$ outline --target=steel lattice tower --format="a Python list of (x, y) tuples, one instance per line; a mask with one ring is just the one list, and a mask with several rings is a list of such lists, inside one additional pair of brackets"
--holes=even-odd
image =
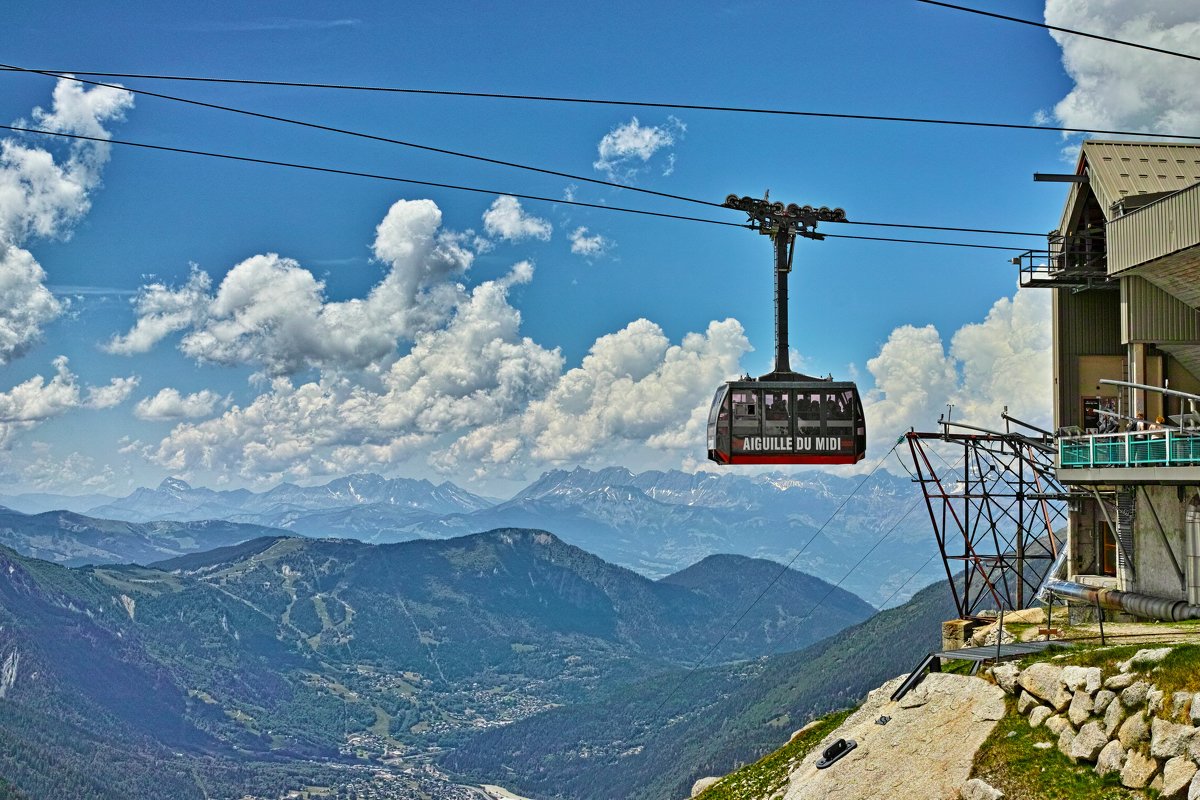
[[(1003, 414), (1008, 429), (1007, 433), (939, 420), (942, 432), (909, 432), (906, 436), (915, 469), (915, 480), (920, 484), (960, 618), (972, 618), (982, 609), (1018, 610), (1032, 603), (1037, 590), (1057, 556), (1066, 523), (1066, 501), (1069, 495), (1055, 479), (1053, 435)], [(1014, 432), (1013, 423), (1035, 434)]]

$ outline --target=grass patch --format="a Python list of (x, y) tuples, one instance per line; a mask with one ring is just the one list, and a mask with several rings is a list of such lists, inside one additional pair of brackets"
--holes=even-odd
[(809, 752), (848, 717), (853, 709), (847, 709), (827, 716), (799, 737), (754, 763), (747, 765), (728, 775), (699, 795), (696, 800), (742, 800), (753, 797), (763, 798), (768, 797), (785, 788), (792, 771)]
[(1172, 693), (1180, 691), (1200, 692), (1200, 645), (1181, 645), (1175, 647), (1169, 655), (1149, 673), (1149, 679), (1164, 692), (1165, 697), (1169, 699)]
[(1200, 693), (1200, 645), (1154, 642), (1141, 644), (1108, 646), (1092, 645), (1077, 646), (1068, 650), (1055, 649), (1024, 660), (1021, 668), (1037, 661), (1049, 661), (1055, 664), (1054, 655), (1066, 652), (1067, 658), (1058, 660), (1065, 664), (1100, 668), (1106, 678), (1119, 673), (1118, 664), (1129, 659), (1140, 650), (1171, 646), (1172, 652), (1160, 663), (1134, 667), (1133, 671), (1142, 679), (1154, 684), (1168, 698), (1176, 692)]
[(1114, 645), (1104, 646), (1098, 644), (1077, 644), (1072, 648), (1051, 647), (1038, 656), (1023, 661), (1021, 666), (1038, 661), (1047, 661), (1056, 662), (1055, 656), (1066, 655), (1066, 658), (1056, 660), (1065, 664), (1087, 667), (1100, 667), (1106, 677), (1119, 672), (1117, 664), (1130, 658), (1141, 649), (1145, 649), (1148, 645)]
[[(1123, 788), (1116, 773), (1101, 778), (1089, 765), (1073, 763), (1057, 749), (1057, 738), (1043, 727), (1031, 728), (1026, 720), (1016, 711), (1015, 700), (1008, 698), (1008, 714), (998, 724), (976, 755), (972, 777), (980, 778), (1005, 793), (1008, 798), (1036, 798), (1040, 800), (1124, 800), (1147, 797), (1144, 793)], [(1037, 743), (1049, 743), (1050, 747), (1036, 748)]]
[(968, 676), (975, 662), (962, 659), (943, 659), (940, 672)]

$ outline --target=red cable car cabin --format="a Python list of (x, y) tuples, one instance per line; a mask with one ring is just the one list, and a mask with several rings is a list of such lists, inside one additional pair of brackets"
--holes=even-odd
[(775, 254), (775, 370), (764, 376), (725, 383), (715, 394), (708, 421), (708, 459), (721, 464), (788, 464), (805, 465), (852, 464), (864, 459), (866, 447), (865, 419), (859, 394), (854, 382), (815, 378), (790, 370), (788, 344), (788, 282), (796, 236), (813, 239), (825, 238), (815, 230), (818, 221), (846, 221), (843, 209), (802, 207), (729, 194), (723, 206), (748, 212), (750, 228), (773, 239)]
[(853, 464), (865, 458), (866, 432), (861, 402), (855, 383), (815, 379), (794, 372), (796, 380), (760, 380), (748, 379), (726, 383), (717, 390), (708, 419), (708, 458), (722, 464)]

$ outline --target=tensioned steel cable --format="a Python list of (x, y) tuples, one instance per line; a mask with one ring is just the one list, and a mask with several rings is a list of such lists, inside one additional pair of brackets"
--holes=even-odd
[(919, 567), (886, 599), (879, 606), (881, 612), (888, 610), (887, 606), (908, 584), (928, 566), (939, 553), (935, 551), (929, 557), (923, 564)]
[[(854, 570), (857, 570), (859, 566), (862, 566), (864, 561), (868, 558), (870, 554), (875, 552), (878, 547), (885, 541), (887, 541), (888, 537), (894, 533), (895, 529), (900, 527), (900, 523), (904, 522), (907, 517), (920, 505), (920, 500), (923, 500), (919, 496), (912, 501), (912, 505), (908, 506), (908, 510), (903, 513), (881, 537), (872, 545), (868, 549), (854, 564), (850, 569), (846, 571), (846, 575), (842, 576), (840, 580), (831, 587), (830, 586), (828, 591), (809, 610), (809, 613), (804, 615), (804, 618), (797, 622), (796, 627), (798, 632), (800, 626), (804, 625), (804, 622), (808, 621), (818, 608), (821, 608), (822, 604), (837, 590), (841, 588), (841, 584), (845, 582), (847, 578), (853, 575)], [(900, 585), (900, 589), (896, 589), (888, 599), (883, 601), (884, 606), (903, 588), (915, 577), (920, 570), (924, 570), (934, 558), (935, 553), (925, 560), (925, 563), (920, 566), (917, 572), (913, 572), (911, 576), (908, 576), (908, 581), (906, 581)], [(889, 454), (895, 451), (896, 447), (900, 446), (901, 441), (904, 441), (904, 437), (900, 437), (892, 447), (892, 451), (889, 451)], [(770, 654), (770, 655), (774, 655), (779, 651), (779, 647), (777, 644)], [(951, 469), (957, 468), (962, 459), (960, 458)], [(781, 638), (779, 642), (783, 642)]]
[(505, 195), (521, 199), (615, 211), (636, 214), (743, 228), (748, 228), (748, 224), (730, 222), (596, 203), (517, 193), (500, 190), (437, 182), (308, 164), (299, 163), (161, 145), (7, 125), (0, 125), (1, 130), (45, 135), (119, 145), (148, 150), (200, 156), (220, 159), (371, 179), (484, 194)]
[[(816, 537), (815, 533), (801, 550), (776, 576), (735, 622), (709, 650), (702, 659), (679, 680), (650, 716), (652, 720), (680, 688), (740, 623), (754, 606), (794, 563), (799, 556)], [(899, 526), (919, 505), (921, 498), (917, 497), (906, 511), (893, 524), (822, 597), (796, 625), (797, 631), (815, 612), (844, 582)], [(904, 439), (900, 439), (892, 447), (825, 522), (818, 531), (818, 534), (832, 521), (845, 505), (894, 451)], [(923, 565), (908, 578), (884, 603), (890, 602), (901, 589), (932, 561), (932, 555)], [(780, 651), (777, 645), (772, 651), (771, 655), (775, 655)]]
[(1200, 62), (1200, 55), (1189, 54), (1101, 35), (1053, 25), (1046, 23), (997, 13), (935, 0), (915, 0), (924, 4), (962, 11), (979, 15), (1045, 29), (1093, 39)]
[(1200, 140), (1200, 136), (1163, 133), (1026, 124), (899, 116), (806, 111), (774, 108), (667, 102), (473, 91), (464, 91), (293, 81), (226, 78), (138, 73), (106, 72), (79, 70), (30, 70), (51, 73), (67, 73), (102, 77), (286, 87), (404, 94), (497, 99), (559, 103), (689, 110), (845, 120), (872, 121), (1038, 131), (1128, 136), (1169, 139)]
[(124, 86), (82, 78), (66, 73), (29, 69), (0, 63), (0, 69), (35, 74), (72, 81), (98, 87), (110, 88), (170, 101), (338, 134), (508, 167), (621, 189), (713, 207), (721, 207), (720, 203), (608, 181), (603, 179), (580, 175), (459, 151), (287, 117), (141, 89), (133, 89)]
[[(4, 130), (126, 146), (141, 149), (214, 158), (247, 163), (251, 163), (363, 178), (482, 194), (505, 195), (521, 199), (671, 219), (742, 228), (751, 227), (746, 224), (634, 208), (512, 192), (502, 190), (453, 184), (329, 167), (162, 145), (0, 124), (0, 130)], [(822, 234), (831, 238), (840, 238), (1002, 250), (1020, 252), (1032, 249), (1027, 247), (990, 245), (881, 237), (847, 236), (836, 234)]]
[[(26, 68), (0, 63), (0, 71), (20, 72), (73, 81), (88, 85), (130, 92), (169, 101), (343, 135), (471, 160), (589, 183), (716, 208), (725, 208), (722, 203), (605, 180), (471, 153), (444, 148), (333, 126), (173, 95), (82, 78), (70, 73)], [(1042, 236), (1038, 233), (977, 228), (845, 220), (839, 220), (845, 224), (880, 227), (1023, 236)]]
[[(834, 592), (840, 589), (845, 580), (880, 546), (919, 505), (921, 498), (917, 497), (909, 507), (893, 524), (859, 559), (834, 585), (830, 587), (822, 597), (796, 625), (791, 634), (795, 635), (800, 629)], [(777, 655), (780, 648), (778, 644), (772, 651), (771, 655)]]
[(728, 637), (743, 621), (750, 612), (768, 592), (792, 567), (796, 561), (808, 548), (882, 465), (895, 451), (899, 444), (898, 440), (876, 463), (864, 477), (844, 499), (808, 540), (774, 576), (754, 599), (706, 652), (671, 689), (649, 716), (653, 720), (681, 687), (713, 654)]

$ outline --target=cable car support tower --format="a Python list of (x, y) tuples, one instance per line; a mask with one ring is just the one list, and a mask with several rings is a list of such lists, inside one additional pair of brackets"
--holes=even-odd
[(773, 372), (758, 378), (763, 381), (805, 380), (809, 378), (793, 371), (790, 366), (788, 342), (788, 278), (792, 268), (796, 236), (823, 241), (824, 235), (815, 231), (819, 221), (844, 222), (846, 218), (844, 210), (840, 208), (801, 206), (770, 201), (768, 191), (766, 197), (758, 199), (747, 196), (728, 195), (723, 206), (744, 211), (749, 215), (749, 228), (772, 238), (774, 245), (775, 273), (775, 363)]

